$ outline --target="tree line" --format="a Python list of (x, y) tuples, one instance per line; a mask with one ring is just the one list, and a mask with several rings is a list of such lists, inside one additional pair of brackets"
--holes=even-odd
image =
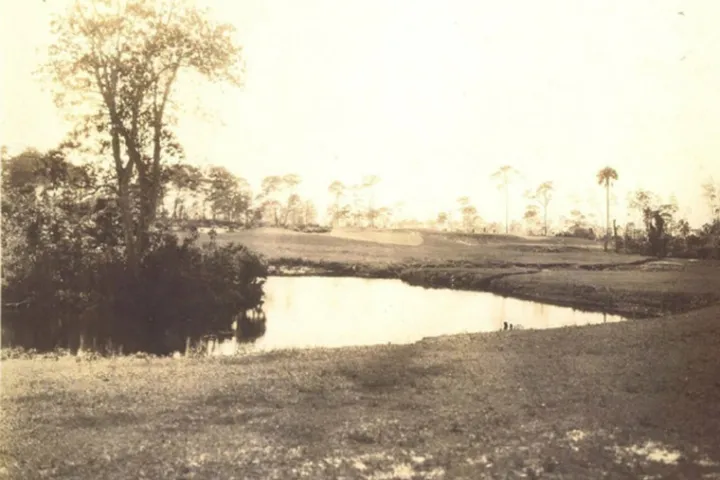
[[(264, 226), (298, 229), (313, 227), (313, 232), (318, 230), (318, 211), (314, 202), (298, 193), (303, 178), (296, 174), (274, 175), (263, 178), (259, 191), (255, 193), (246, 179), (231, 173), (226, 167), (214, 166), (202, 168), (181, 162), (167, 166), (164, 177), (160, 215), (169, 220), (175, 225), (181, 226), (201, 221), (217, 225), (223, 223), (231, 226), (248, 228)], [(381, 180), (377, 175), (367, 175), (359, 183), (347, 185), (337, 179), (328, 186), (327, 194), (330, 200), (326, 215), (328, 227), (385, 227), (393, 226), (393, 207), (377, 204), (375, 197), (375, 187)]]
[[(701, 186), (708, 210), (708, 221), (699, 228), (693, 230), (686, 219), (678, 217), (679, 209), (677, 199), (672, 195), (664, 201), (661, 195), (642, 189), (629, 193), (627, 200), (628, 209), (636, 219), (621, 224), (613, 219), (610, 206), (611, 190), (620, 177), (614, 168), (608, 166), (598, 171), (596, 178), (598, 185), (603, 188), (605, 195), (605, 221), (603, 226), (592, 214), (585, 214), (577, 207), (561, 218), (554, 235), (596, 239), (602, 239), (606, 251), (612, 249), (618, 252), (637, 253), (661, 256), (669, 255), (706, 258), (720, 258), (720, 186), (711, 178)], [(517, 234), (549, 235), (548, 212), (556, 190), (551, 180), (540, 182), (536, 188), (525, 191), (522, 198), (526, 203), (522, 222), (509, 219), (509, 206), (512, 199), (509, 193), (509, 184), (519, 176), (519, 170), (505, 164), (490, 176), (497, 181), (497, 187), (504, 196), (505, 223), (483, 221), (468, 195), (457, 198), (458, 209), (441, 211), (433, 223), (436, 228), (473, 232)]]

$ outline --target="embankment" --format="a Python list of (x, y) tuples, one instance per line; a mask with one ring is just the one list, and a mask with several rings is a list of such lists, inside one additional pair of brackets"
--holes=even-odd
[(597, 311), (634, 318), (645, 318), (687, 312), (720, 302), (720, 266), (712, 264), (677, 263), (678, 268), (668, 269), (647, 268), (664, 262), (648, 259), (620, 264), (586, 264), (556, 263), (534, 264), (491, 262), (481, 265), (461, 261), (430, 264), (415, 261), (376, 263), (325, 262), (290, 258), (278, 258), (271, 261), (271, 275), (350, 276), (364, 278), (387, 278), (398, 279), (415, 286), (489, 292), (505, 296), (592, 311)]

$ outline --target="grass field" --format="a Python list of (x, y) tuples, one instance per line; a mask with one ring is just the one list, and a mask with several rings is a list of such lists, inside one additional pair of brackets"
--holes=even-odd
[(435, 338), (411, 345), (329, 350), (283, 351), (256, 356), (213, 359), (105, 359), (88, 362), (67, 358), (56, 360), (13, 360), (3, 363), (0, 475), (5, 478), (148, 479), (234, 478), (239, 479), (416, 479), (541, 478), (545, 479), (650, 478), (719, 479), (720, 469), (720, 306), (655, 320), (538, 331), (519, 331)]
[(268, 228), (225, 233), (218, 236), (219, 241), (242, 243), (266, 256), (269, 260), (279, 263), (284, 260), (302, 260), (319, 264), (332, 262), (355, 263), (370, 265), (397, 264), (418, 264), (441, 265), (450, 262), (463, 262), (478, 266), (485, 266), (489, 264), (526, 265), (565, 264), (605, 264), (633, 262), (645, 258), (640, 256), (605, 253), (597, 243), (576, 239), (553, 238), (549, 239), (520, 237), (500, 235), (471, 235), (425, 231), (396, 231), (342, 230), (324, 234), (307, 234)]
[(603, 252), (596, 243), (574, 240), (432, 233), (353, 232), (330, 235), (258, 230), (221, 235), (220, 241), (238, 241), (263, 253), (274, 267), (307, 267), (309, 273), (396, 276), (420, 284), (482, 290), (573, 306), (662, 317), (620, 323), (571, 328), (438, 337), (407, 345), (281, 351), (225, 358), (142, 359), (125, 357), (87, 361), (72, 357), (9, 360), (2, 363), (0, 438), (0, 478), (151, 479), (426, 479), (536, 479), (663, 479), (720, 479), (720, 264), (711, 262), (661, 261)]

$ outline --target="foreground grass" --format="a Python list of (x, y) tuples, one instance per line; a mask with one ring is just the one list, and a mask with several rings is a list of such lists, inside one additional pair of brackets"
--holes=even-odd
[(90, 362), (72, 360), (10, 360), (2, 364), (2, 419), (0, 423), (0, 474), (6, 478), (151, 479), (228, 478), (245, 479), (336, 478), (399, 479), (424, 478), (720, 478), (720, 306), (682, 315), (620, 324), (538, 331), (520, 331), (435, 338), (411, 345), (281, 352), (227, 359), (108, 359)]

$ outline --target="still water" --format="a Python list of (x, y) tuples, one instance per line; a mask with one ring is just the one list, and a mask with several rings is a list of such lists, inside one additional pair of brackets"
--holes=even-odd
[[(267, 332), (251, 346), (251, 350), (266, 350), (291, 347), (333, 347), (397, 343), (411, 343), (426, 337), (469, 332), (486, 332), (502, 330), (504, 321), (526, 329), (540, 329), (623, 321), (622, 317), (597, 313), (589, 313), (561, 307), (503, 297), (489, 293), (438, 289), (427, 289), (406, 284), (399, 280), (323, 277), (269, 277), (266, 283), (265, 312), (267, 319)], [(227, 342), (218, 346), (217, 354), (233, 353), (235, 342)]]

